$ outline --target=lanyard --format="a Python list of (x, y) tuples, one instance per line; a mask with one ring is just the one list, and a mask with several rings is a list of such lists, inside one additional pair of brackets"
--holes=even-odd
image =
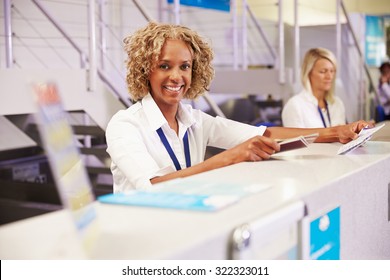
[[(156, 130), (162, 142), (166, 149), (174, 164), (176, 168), (176, 170), (181, 170), (181, 167), (176, 156), (175, 156), (174, 152), (169, 144), (169, 143), (161, 127), (160, 128)], [(183, 138), (185, 156), (186, 162), (186, 166), (187, 168), (191, 166), (190, 152), (189, 145), (188, 136), (188, 132), (187, 130)]]
[[(322, 121), (325, 128), (327, 127), (325, 121), (324, 116), (323, 116), (321, 108), (318, 105), (318, 111), (320, 115)], [(329, 126), (331, 126), (331, 122), (330, 115), (327, 102), (325, 102), (326, 107), (327, 115), (329, 122)]]

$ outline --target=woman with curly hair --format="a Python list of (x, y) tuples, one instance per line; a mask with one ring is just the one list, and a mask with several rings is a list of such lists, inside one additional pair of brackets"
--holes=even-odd
[[(212, 64), (213, 54), (209, 45), (195, 31), (179, 25), (151, 23), (124, 39), (125, 49), (128, 55), (127, 66), (127, 81), (130, 94), (136, 103), (130, 107), (115, 114), (110, 121), (106, 129), (107, 150), (112, 160), (111, 169), (114, 180), (114, 192), (124, 192), (128, 190), (150, 188), (153, 184), (177, 178), (184, 177), (245, 161), (257, 161), (269, 159), (271, 155), (280, 150), (280, 145), (273, 139), (293, 137), (304, 134), (319, 133), (318, 141), (326, 142), (339, 141), (345, 143), (357, 137), (356, 132), (368, 123), (363, 122), (355, 123), (347, 126), (319, 129), (268, 128), (263, 126), (256, 127), (219, 117), (213, 117), (180, 101), (184, 99), (195, 99), (206, 91), (214, 75)], [(205, 160), (206, 146), (221, 147), (224, 151)]]

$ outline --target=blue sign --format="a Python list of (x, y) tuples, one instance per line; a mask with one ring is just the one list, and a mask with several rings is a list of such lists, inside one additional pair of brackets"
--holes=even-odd
[(337, 207), (329, 212), (314, 220), (310, 224), (310, 259), (319, 260), (340, 260), (340, 207)]
[(367, 65), (379, 67), (382, 62), (386, 59), (386, 49), (384, 27), (384, 21), (383, 17), (375, 16), (366, 16), (366, 23), (365, 46), (365, 56)]
[[(223, 11), (230, 12), (230, 0), (179, 0), (180, 4), (189, 6), (202, 7), (200, 8), (214, 9)], [(172, 0), (168, 0), (168, 3), (171, 4), (175, 1)]]

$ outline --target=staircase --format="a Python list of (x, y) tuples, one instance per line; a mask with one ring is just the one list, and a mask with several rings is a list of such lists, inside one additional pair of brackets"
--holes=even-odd
[(108, 154), (106, 151), (107, 146), (105, 136), (105, 131), (95, 123), (85, 111), (71, 111), (69, 113), (73, 120), (82, 118), (89, 120), (90, 124), (71, 124), (75, 136), (80, 144), (79, 149), (83, 157), (84, 161), (92, 186), (95, 196), (99, 196), (108, 193), (112, 193), (113, 183), (112, 175), (109, 167), (111, 162)]
[[(113, 182), (111, 172), (109, 167), (111, 162), (109, 156), (106, 151), (107, 147), (105, 137), (105, 131), (95, 123), (85, 111), (81, 110), (76, 110), (72, 111), (68, 111), (69, 117), (69, 121), (76, 139), (76, 144), (78, 147), (91, 182), (91, 187), (96, 197), (108, 193), (112, 193), (112, 186)], [(39, 134), (37, 125), (30, 116), (8, 116), (8, 119), (12, 122), (28, 135), (32, 139), (37, 143), (40, 148), (40, 156), (44, 156), (46, 158)], [(90, 124), (82, 124), (87, 118), (89, 123)], [(52, 178), (51, 173), (49, 177)], [(45, 171), (50, 172), (50, 170)]]

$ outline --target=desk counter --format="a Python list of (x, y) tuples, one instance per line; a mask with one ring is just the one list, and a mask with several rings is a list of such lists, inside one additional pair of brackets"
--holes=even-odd
[[(176, 210), (96, 204), (100, 233), (94, 249), (88, 255), (81, 250), (69, 214), (64, 210), (5, 225), (0, 228), (0, 259), (90, 258), (95, 259), (225, 259), (229, 257), (228, 246), (233, 230), (246, 222), (261, 219), (295, 203), (304, 202), (306, 216), (315, 218), (333, 206), (341, 206), (341, 245), (340, 256), (344, 259), (390, 259), (389, 192), (390, 172), (390, 143), (369, 141), (366, 145), (346, 155), (335, 155), (341, 144), (313, 144), (308, 148), (277, 154), (270, 161), (242, 163), (193, 176), (191, 179), (202, 181), (211, 181), (252, 185), (261, 184), (265, 186), (263, 191), (246, 197), (222, 210), (210, 213)], [(279, 258), (271, 252), (263, 258)]]

